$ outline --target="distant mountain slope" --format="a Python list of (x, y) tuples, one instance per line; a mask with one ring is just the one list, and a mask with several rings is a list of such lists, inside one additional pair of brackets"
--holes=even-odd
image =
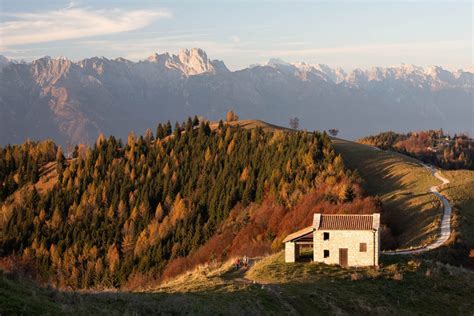
[(95, 57), (73, 62), (65, 58), (44, 57), (29, 63), (17, 63), (4, 58), (0, 58), (0, 144), (21, 142), (28, 138), (36, 139), (50, 137), (63, 144), (94, 141), (100, 132), (124, 137), (131, 129), (141, 133), (146, 127), (154, 127), (158, 121), (181, 121), (188, 116), (197, 114), (213, 120), (221, 118), (228, 109), (233, 108), (243, 118), (259, 118), (286, 126), (290, 117), (299, 116), (302, 128), (319, 129), (339, 128), (344, 138), (354, 138), (389, 129), (401, 131), (435, 128), (443, 128), (449, 131), (465, 131), (474, 132), (472, 112), (473, 74), (459, 70), (451, 72), (438, 67), (423, 68), (409, 65), (367, 70), (355, 70), (347, 74), (340, 68), (333, 69), (325, 65), (311, 65), (303, 63), (289, 64), (278, 60), (237, 71), (229, 71), (223, 62), (209, 59), (202, 49), (184, 50), (177, 55), (155, 54), (143, 61), (133, 62), (120, 58), (114, 60)]

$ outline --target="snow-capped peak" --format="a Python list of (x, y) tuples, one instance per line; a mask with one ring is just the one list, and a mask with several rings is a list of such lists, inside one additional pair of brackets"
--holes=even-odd
[(166, 68), (178, 70), (188, 76), (196, 75), (206, 73), (215, 73), (219, 70), (228, 70), (222, 62), (216, 60), (212, 61), (208, 58), (204, 50), (197, 48), (193, 48), (191, 49), (184, 49), (179, 52), (178, 55), (171, 55), (167, 53), (163, 54), (158, 54), (156, 53), (147, 58), (146, 61), (161, 64)]

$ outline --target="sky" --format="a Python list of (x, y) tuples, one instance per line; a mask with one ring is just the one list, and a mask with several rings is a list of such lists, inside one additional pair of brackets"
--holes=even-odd
[(76, 60), (94, 56), (113, 58), (121, 57), (135, 61), (143, 59), (156, 52), (178, 53), (181, 49), (197, 47), (204, 49), (210, 58), (223, 60), (231, 70), (241, 69), (257, 63), (264, 64), (271, 58), (279, 58), (288, 62), (302, 61), (312, 64), (321, 63), (350, 70), (357, 68), (366, 69), (375, 66), (395, 66), (403, 63), (423, 66), (438, 65), (448, 69), (473, 69), (473, 21), (474, 9), (471, 1), (404, 0), (396, 1), (377, 0), (365, 1), (272, 1), (268, 0), (240, 1), (221, 0), (209, 1), (118, 1), (104, 0), (86, 1), (0, 0), (0, 54), (13, 59), (29, 61), (46, 55), (54, 57), (63, 56)]

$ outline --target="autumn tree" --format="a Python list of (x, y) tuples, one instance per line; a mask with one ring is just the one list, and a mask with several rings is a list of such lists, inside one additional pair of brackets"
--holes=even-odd
[(226, 115), (226, 122), (231, 122), (238, 121), (239, 117), (238, 115), (233, 112), (233, 110), (229, 110)]

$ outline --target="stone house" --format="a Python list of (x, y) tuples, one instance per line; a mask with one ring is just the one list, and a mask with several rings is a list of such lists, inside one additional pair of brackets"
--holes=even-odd
[(289, 235), (283, 240), (285, 247), (285, 262), (294, 262), (301, 258), (300, 253), (302, 248), (312, 248), (312, 260), (316, 262), (322, 262), (328, 264), (338, 264), (345, 267), (350, 266), (377, 266), (379, 261), (380, 243), (380, 214), (376, 213), (369, 215), (347, 214), (314, 214), (313, 225), (305, 228)]

